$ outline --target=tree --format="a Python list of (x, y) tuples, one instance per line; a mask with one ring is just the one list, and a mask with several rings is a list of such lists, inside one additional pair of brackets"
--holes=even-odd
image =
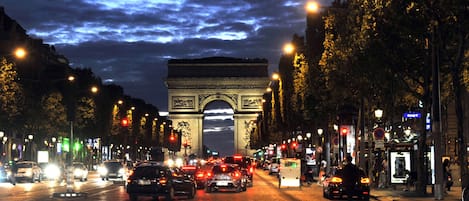
[(17, 116), (20, 115), (24, 107), (24, 97), (23, 90), (20, 84), (16, 81), (17, 77), (17, 73), (14, 67), (13, 63), (9, 63), (6, 58), (2, 57), (0, 62), (0, 129), (9, 128), (13, 127), (12, 123)]

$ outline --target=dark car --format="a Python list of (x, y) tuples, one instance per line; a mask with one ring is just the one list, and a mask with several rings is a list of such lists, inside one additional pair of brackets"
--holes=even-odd
[[(330, 174), (325, 175), (325, 179), (323, 183), (323, 197), (330, 199), (338, 199), (347, 198), (347, 193), (348, 189), (344, 186), (344, 173), (343, 169), (339, 168), (332, 168)], [(370, 180), (363, 170), (357, 168), (359, 176), (359, 181), (355, 181), (354, 189), (348, 192), (353, 192), (352, 198), (367, 200), (369, 200), (370, 196)]]
[(149, 163), (141, 164), (135, 167), (127, 179), (126, 184), (126, 190), (131, 200), (133, 201), (137, 200), (139, 196), (149, 196), (157, 200), (159, 196), (165, 196), (167, 200), (174, 200), (174, 195), (187, 195), (189, 199), (193, 199), (196, 192), (196, 184), (194, 180), (189, 177), (179, 169), (175, 168), (170, 168), (162, 163), (151, 162)]
[(196, 184), (197, 184), (197, 188), (201, 189), (205, 187), (206, 179), (206, 170), (205, 170), (200, 167), (192, 165), (185, 165), (187, 166), (182, 166), (182, 171), (190, 177), (195, 180)]
[(237, 164), (240, 168), (241, 173), (246, 177), (247, 186), (253, 187), (253, 177), (255, 166), (252, 162), (252, 160), (248, 157), (239, 155), (235, 155), (233, 156), (229, 156), (224, 159), (224, 163), (229, 164)]
[(222, 190), (234, 190), (237, 192), (246, 191), (246, 180), (237, 165), (229, 164), (220, 164), (213, 166), (212, 171), (207, 173), (207, 180), (205, 188), (205, 191), (208, 193), (215, 191)]
[(105, 180), (109, 180), (110, 178), (119, 179), (124, 179), (126, 173), (126, 169), (124, 167), (123, 163), (119, 161), (106, 161), (100, 166), (99, 171), (100, 175), (103, 181)]

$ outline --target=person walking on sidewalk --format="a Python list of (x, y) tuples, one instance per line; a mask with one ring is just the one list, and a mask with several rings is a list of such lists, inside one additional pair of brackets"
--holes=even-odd
[(343, 168), (343, 173), (342, 178), (343, 180), (343, 184), (346, 190), (347, 198), (348, 200), (352, 200), (352, 198), (355, 192), (354, 193), (354, 188), (359, 181), (360, 179), (360, 173), (358, 167), (352, 163), (352, 158), (349, 154), (345, 159), (345, 165)]

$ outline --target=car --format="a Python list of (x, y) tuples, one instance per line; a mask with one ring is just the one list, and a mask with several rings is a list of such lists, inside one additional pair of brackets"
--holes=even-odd
[(42, 176), (41, 174), (43, 180), (62, 181), (64, 178), (65, 180), (65, 169), (64, 167), (54, 163), (40, 163), (39, 166), (41, 167), (42, 171)]
[[(342, 199), (347, 197), (347, 191), (343, 184), (343, 169), (336, 167), (331, 167), (330, 174), (325, 175), (325, 178), (323, 182), (323, 197), (330, 199)], [(355, 186), (353, 190), (354, 194), (352, 198), (356, 198), (365, 200), (369, 200), (370, 196), (370, 180), (369, 178), (362, 169), (357, 169), (360, 176), (360, 180), (353, 186)]]
[(99, 167), (98, 171), (102, 180), (116, 179), (120, 179), (124, 180), (124, 178), (126, 174), (126, 168), (125, 168), (123, 163), (117, 160), (109, 160), (111, 161), (106, 161)]
[(195, 180), (198, 189), (204, 188), (206, 180), (206, 171), (197, 166), (193, 165), (186, 165), (181, 167), (182, 171), (190, 177)]
[(209, 193), (212, 192), (222, 190), (234, 190), (237, 192), (246, 191), (246, 180), (245, 178), (237, 166), (238, 165), (226, 164), (217, 164), (219, 165), (214, 165), (211, 171), (207, 173), (207, 181), (205, 187), (205, 192)]
[(33, 183), (36, 181), (41, 182), (42, 178), (42, 171), (38, 164), (36, 162), (32, 161), (20, 161), (15, 164), (14, 167), (15, 170), (13, 170), (15, 179), (16, 181), (23, 180), (28, 180)]
[(157, 200), (159, 196), (164, 196), (168, 200), (174, 200), (176, 195), (183, 195), (188, 196), (189, 199), (194, 199), (196, 192), (196, 182), (185, 174), (180, 168), (171, 168), (163, 163), (153, 162), (148, 162), (135, 167), (127, 179), (125, 184), (127, 192), (131, 201), (138, 200), (138, 196), (149, 196)]
[(81, 162), (73, 162), (72, 167), (72, 168), (74, 179), (79, 179), (81, 181), (87, 181), (88, 175), (88, 168)]
[(251, 187), (253, 186), (253, 179), (254, 171), (255, 167), (251, 159), (248, 157), (240, 155), (232, 155), (234, 156), (229, 156), (225, 157), (224, 162), (224, 163), (231, 164), (237, 164), (239, 167), (242, 174), (245, 175), (247, 183), (248, 186)]
[(11, 172), (8, 166), (9, 165), (5, 165), (1, 164), (0, 167), (0, 182), (6, 182), (10, 181)]
[(269, 165), (268, 167), (269, 175), (276, 174), (278, 174), (280, 171), (280, 163), (279, 159), (272, 159), (272, 160)]

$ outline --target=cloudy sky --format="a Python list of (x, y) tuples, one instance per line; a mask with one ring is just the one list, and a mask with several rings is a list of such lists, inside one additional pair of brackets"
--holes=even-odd
[[(0, 6), (4, 7), (6, 13), (23, 27), (31, 37), (43, 39), (44, 43), (54, 45), (57, 51), (67, 57), (71, 62), (72, 67), (88, 67), (105, 82), (119, 85), (124, 88), (124, 93), (154, 105), (162, 111), (167, 111), (167, 90), (163, 81), (167, 74), (167, 60), (172, 59), (184, 59), (220, 56), (243, 58), (268, 58), (270, 72), (277, 69), (283, 45), (291, 40), (293, 34), (303, 35), (306, 27), (306, 17), (305, 6), (308, 0), (0, 0)], [(325, 6), (331, 0), (318, 0)]]
[(172, 59), (198, 58), (216, 56), (223, 56), (245, 58), (268, 58), (270, 71), (276, 70), (283, 45), (291, 40), (292, 35), (296, 33), (304, 35), (306, 20), (304, 7), (308, 0), (110, 0), (0, 0), (0, 5), (4, 7), (6, 13), (23, 27), (31, 37), (43, 39), (45, 43), (54, 45), (57, 51), (71, 60), (72, 66), (92, 68), (94, 73), (108, 83), (113, 83), (123, 86), (126, 94), (142, 99), (163, 111), (167, 111), (167, 91), (163, 81), (167, 73), (167, 60)]

